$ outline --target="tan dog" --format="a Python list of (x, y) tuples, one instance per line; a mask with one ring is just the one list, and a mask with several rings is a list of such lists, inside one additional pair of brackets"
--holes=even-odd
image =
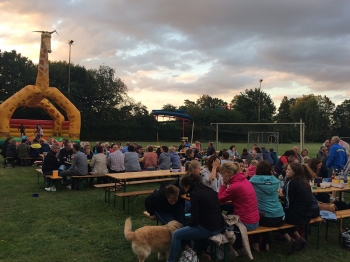
[(169, 257), (172, 234), (175, 230), (181, 228), (182, 224), (175, 220), (171, 221), (167, 224), (162, 226), (145, 226), (136, 230), (135, 232), (132, 232), (132, 226), (131, 219), (127, 218), (125, 222), (124, 233), (125, 237), (128, 241), (132, 243), (132, 248), (134, 253), (138, 256), (139, 262), (144, 262), (149, 256), (153, 252), (158, 252), (158, 260), (162, 259), (162, 254), (165, 253), (167, 258)]

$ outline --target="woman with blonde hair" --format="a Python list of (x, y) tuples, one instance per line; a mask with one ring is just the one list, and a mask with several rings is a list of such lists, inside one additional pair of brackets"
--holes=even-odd
[(241, 172), (239, 164), (234, 162), (226, 162), (220, 166), (219, 170), (223, 178), (223, 184), (220, 188), (218, 194), (218, 198), (221, 203), (223, 202), (232, 201), (234, 209), (234, 215), (240, 216), (240, 220), (246, 227), (248, 231), (253, 230), (257, 228), (259, 224), (259, 218), (258, 204), (256, 194), (252, 185), (246, 178), (244, 174)]

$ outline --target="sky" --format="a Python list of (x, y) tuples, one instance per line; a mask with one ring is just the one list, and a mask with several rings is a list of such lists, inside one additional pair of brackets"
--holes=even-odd
[(282, 97), (294, 98), (309, 94), (327, 96), (337, 105), (350, 97), (350, 1), (298, 0), (289, 1), (271, 0), (127, 0), (0, 0), (0, 50), (5, 51), (15, 50), (38, 64), (40, 41), (40, 34), (31, 32), (37, 30), (51, 31), (57, 30), (58, 34), (52, 34), (52, 52), (48, 58), (53, 61), (68, 61), (69, 53), (68, 40), (75, 40), (71, 52), (72, 63), (95, 69), (104, 64), (116, 70), (116, 74), (128, 87), (129, 96), (147, 106), (148, 110), (159, 109), (164, 105), (169, 103), (178, 106), (183, 105), (185, 99), (196, 101), (203, 93), (229, 102), (246, 89), (258, 88), (262, 78), (261, 89), (270, 95), (278, 108)]

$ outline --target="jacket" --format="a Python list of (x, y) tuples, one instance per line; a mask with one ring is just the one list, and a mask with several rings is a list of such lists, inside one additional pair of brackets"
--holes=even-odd
[(153, 168), (157, 167), (158, 159), (158, 155), (154, 152), (146, 152), (148, 153), (144, 154), (144, 168), (153, 167)]
[(180, 158), (177, 152), (172, 152), (168, 155), (170, 155), (171, 167), (174, 169), (180, 169), (181, 165), (181, 164)]
[(240, 216), (241, 221), (245, 224), (254, 224), (258, 222), (260, 218), (258, 208), (258, 204), (256, 194), (252, 185), (245, 177), (244, 173), (238, 173), (232, 177), (230, 181), (230, 185), (226, 188), (226, 186), (222, 185), (219, 190), (218, 196), (221, 203), (231, 201), (234, 207), (234, 215)]
[(220, 230), (224, 227), (224, 223), (222, 215), (222, 210), (218, 201), (217, 192), (206, 186), (202, 183), (196, 183), (187, 191), (190, 195), (191, 211), (191, 216), (188, 226), (195, 226), (199, 225), (207, 230), (212, 232)]
[(138, 154), (135, 152), (127, 152), (123, 155), (125, 156), (124, 161), (125, 170), (126, 172), (130, 172), (141, 171), (141, 167), (139, 163), (139, 161)]
[(41, 154), (43, 153), (41, 145), (38, 143), (33, 143), (30, 147), (30, 156), (34, 158), (38, 158), (40, 153)]
[(279, 201), (278, 190), (280, 182), (275, 176), (271, 175), (254, 175), (249, 181), (253, 186), (257, 196), (259, 212), (265, 215), (265, 217), (273, 218), (278, 217), (282, 217), (285, 215), (281, 204)]
[(92, 167), (91, 174), (96, 175), (104, 175), (108, 174), (107, 163), (107, 157), (106, 155), (102, 153), (98, 153), (92, 157), (90, 164), (91, 169)]
[(44, 174), (54, 170), (58, 170), (58, 169), (60, 166), (60, 164), (55, 152), (54, 153), (51, 149), (46, 155), (43, 160), (42, 166), (42, 170)]
[(61, 148), (63, 149), (60, 149), (58, 157), (61, 165), (66, 165), (65, 161), (67, 161), (67, 157), (69, 156), (70, 158), (73, 153), (73, 149), (71, 149), (67, 151), (66, 148)]
[(311, 219), (312, 215), (312, 192), (309, 186), (307, 186), (303, 183), (301, 179), (293, 179), (287, 181), (283, 189), (283, 192), (286, 197), (285, 215), (285, 219), (286, 223), (297, 225), (303, 225), (308, 224)]
[(21, 160), (21, 158), (26, 158), (30, 156), (30, 147), (29, 145), (25, 143), (22, 143), (18, 145), (17, 150), (18, 156)]
[(344, 169), (345, 166), (348, 160), (348, 156), (347, 156), (345, 148), (341, 146), (338, 144), (333, 144), (330, 149), (327, 160), (326, 165), (328, 168), (339, 169)]
[(268, 162), (272, 165), (274, 165), (274, 161), (271, 156), (269, 151), (266, 150), (268, 149), (262, 149), (263, 159), (264, 160)]
[[(183, 225), (185, 225), (185, 214), (184, 209), (185, 205), (185, 201), (179, 196), (177, 202), (173, 205), (170, 204), (167, 199), (164, 191), (166, 187), (167, 186), (172, 184), (169, 183), (163, 183), (159, 189), (157, 189), (145, 199), (145, 208), (147, 211), (151, 216), (155, 215), (156, 212), (159, 211), (172, 214), (176, 219), (179, 222)], [(185, 193), (186, 192), (180, 190), (180, 195)]]
[(250, 178), (254, 176), (256, 172), (256, 166), (250, 165), (247, 170), (246, 173), (246, 175)]
[(15, 157), (17, 155), (16, 146), (15, 144), (11, 143), (9, 143), (6, 148), (6, 157)]
[(165, 152), (161, 153), (158, 160), (159, 168), (159, 169), (164, 170), (169, 170), (170, 168), (170, 156), (168, 152)]
[(270, 155), (273, 161), (273, 166), (274, 164), (275, 166), (278, 161), (277, 153), (275, 152), (270, 152)]

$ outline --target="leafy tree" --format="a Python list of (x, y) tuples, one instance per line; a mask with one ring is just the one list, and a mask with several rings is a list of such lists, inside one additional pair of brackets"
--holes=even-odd
[(260, 95), (260, 122), (265, 123), (273, 122), (273, 115), (275, 114), (276, 108), (272, 100), (269, 95), (257, 88), (253, 89), (246, 89), (244, 93), (241, 92), (240, 95), (235, 96), (232, 101), (233, 109), (237, 111), (244, 116), (245, 122), (258, 122), (259, 97)]
[(14, 50), (10, 52), (0, 52), (0, 101), (4, 101), (18, 91), (27, 85), (31, 85), (35, 84), (36, 78), (37, 69), (33, 62), (27, 58), (18, 53)]
[(162, 110), (169, 111), (175, 111), (176, 110), (176, 106), (175, 106), (171, 104), (165, 104), (167, 105), (163, 105)]
[(224, 101), (220, 99), (216, 98), (212, 98), (211, 96), (207, 95), (203, 95), (198, 99), (197, 100), (196, 104), (202, 109), (214, 109), (219, 108), (225, 106), (227, 106), (227, 103)]
[(291, 105), (294, 105), (296, 101), (294, 98), (288, 99), (287, 96), (284, 96), (282, 100), (278, 110), (278, 114), (275, 117), (275, 121), (279, 123), (289, 123), (293, 121), (293, 120), (290, 114), (290, 109)]
[(343, 101), (343, 103), (337, 106), (333, 113), (333, 122), (332, 124), (334, 132), (340, 136), (349, 136), (350, 132), (350, 99), (346, 99), (348, 100)]

